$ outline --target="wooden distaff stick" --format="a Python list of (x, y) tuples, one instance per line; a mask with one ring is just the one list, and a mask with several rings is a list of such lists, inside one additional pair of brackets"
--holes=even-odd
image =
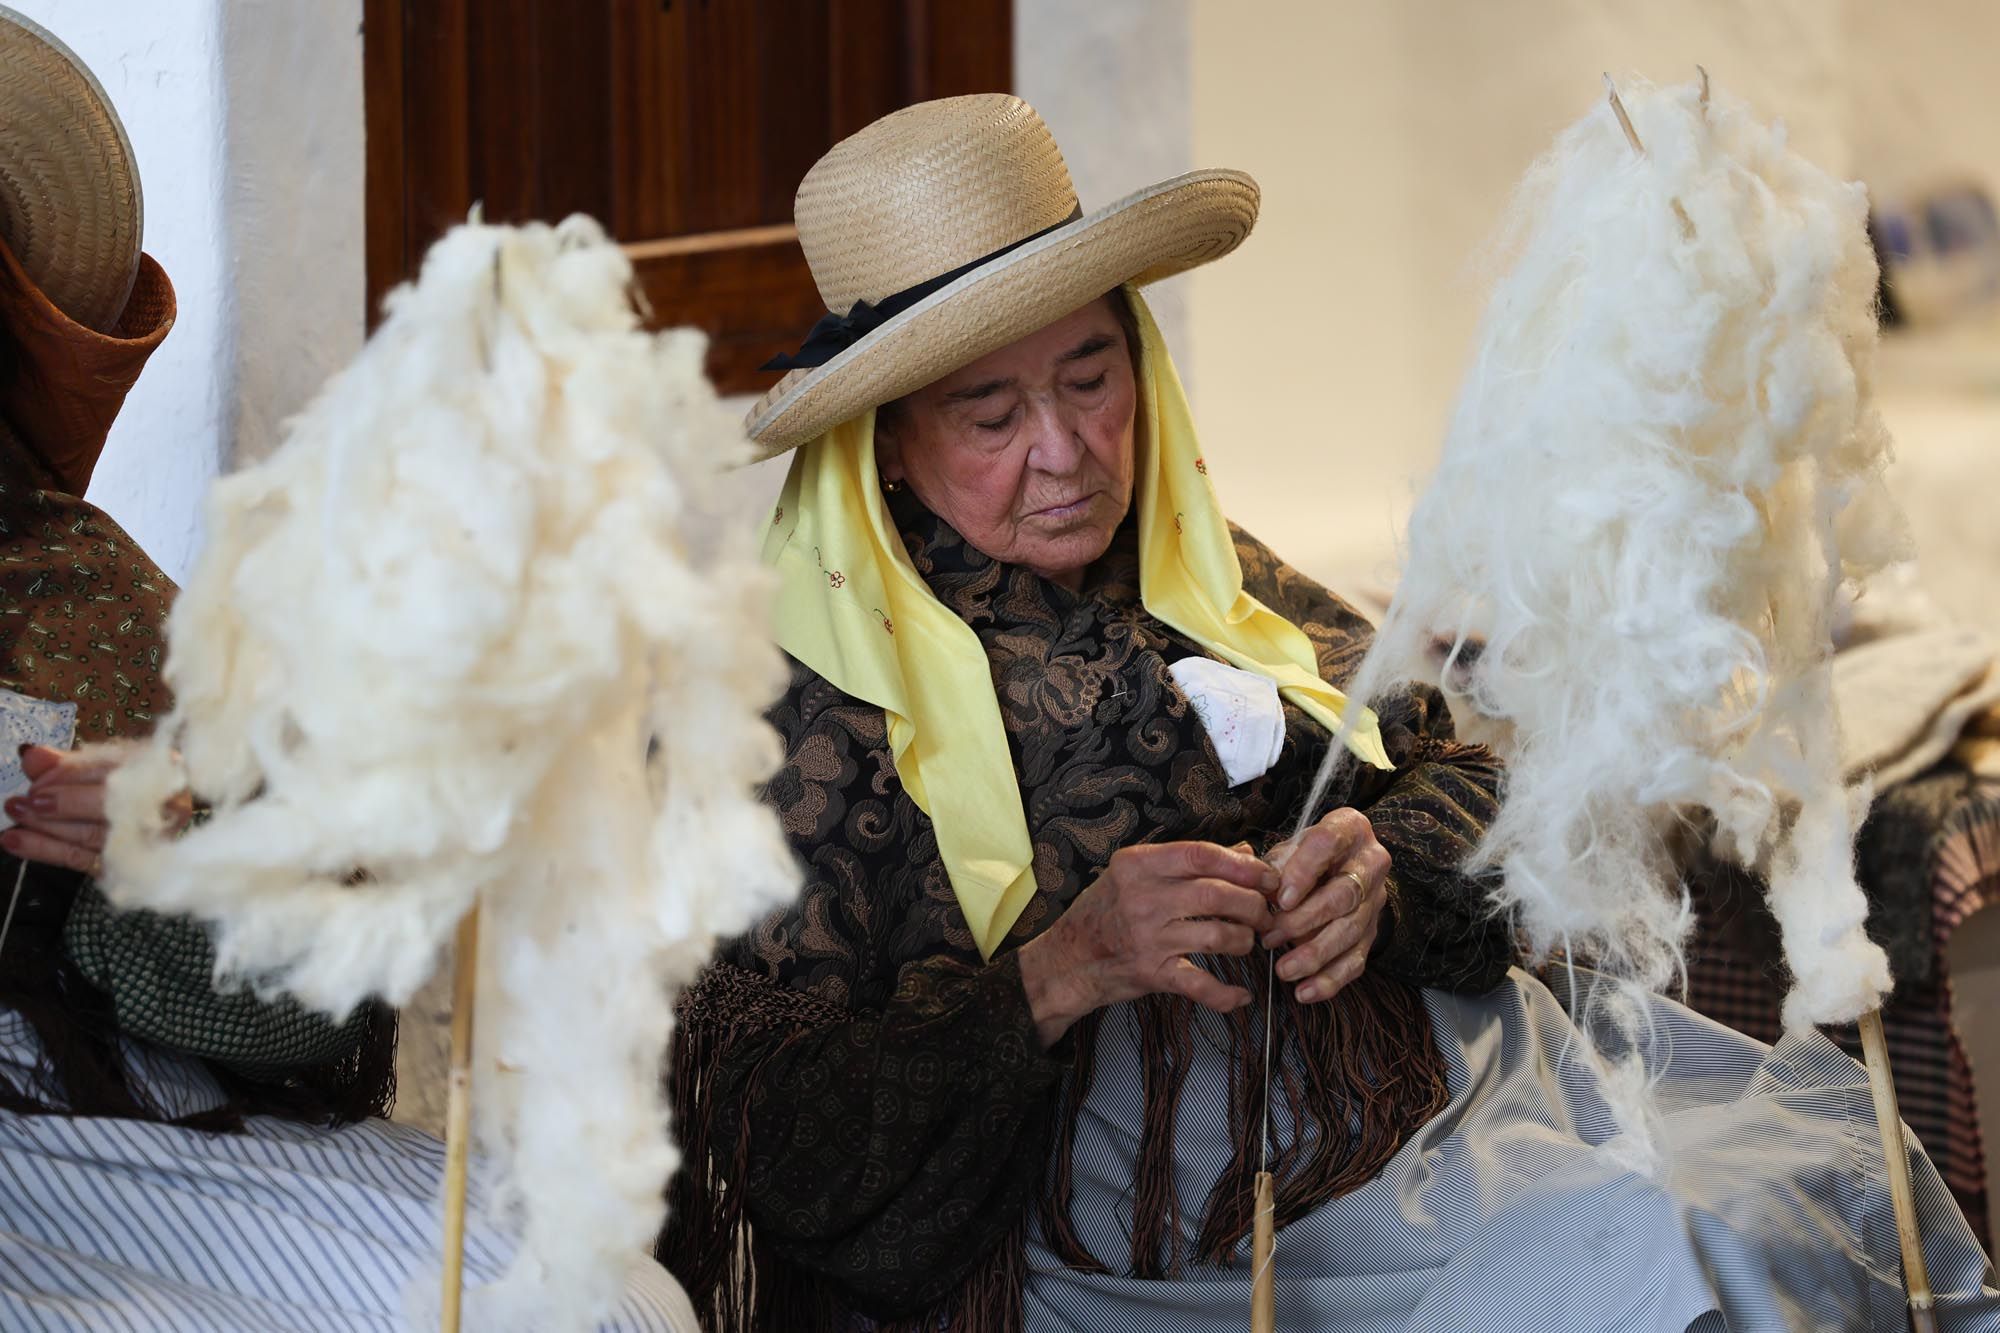
[(1911, 1323), (1915, 1333), (1935, 1333), (1934, 1299), (1929, 1280), (1918, 1227), (1909, 1161), (1880, 1011), (1866, 1013), (1858, 1023), (1901, 1246), (1904, 1279)]
[[(1930, 1286), (1916, 1214), (1908, 1153), (1879, 1009), (1861, 1017), (1859, 1028), (1901, 1246), (1905, 1286), (1911, 1322), (1915, 1333), (1935, 1333), (1934, 1297)], [(1643, 156), (1646, 152), (1608, 74), (1604, 76), (1609, 104), (1633, 150)], [(1693, 224), (1677, 199), (1671, 204), (1686, 236), (1693, 238)], [(1709, 80), (1706, 70), (1697, 66), (1701, 80), (1700, 104), (1705, 114), (1709, 104)]]
[(470, 1127), (474, 1016), (478, 970), (479, 908), (476, 900), (458, 925), (455, 947), (450, 1062), (446, 1124), (441, 1325), (442, 1333), (459, 1333), (463, 1287), (463, 1262)]

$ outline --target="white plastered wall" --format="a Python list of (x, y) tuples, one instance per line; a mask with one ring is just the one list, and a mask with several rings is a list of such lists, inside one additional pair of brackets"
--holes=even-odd
[(92, 500), (120, 521), (170, 576), (183, 576), (200, 542), (200, 500), (213, 477), (234, 459), (268, 450), (280, 423), (361, 343), (365, 287), (360, 0), (12, 0), (16, 7), (53, 32), (93, 69), (126, 126), (138, 161), (146, 207), (145, 245), (176, 285), (178, 321), (139, 380), (115, 426), (89, 492)]

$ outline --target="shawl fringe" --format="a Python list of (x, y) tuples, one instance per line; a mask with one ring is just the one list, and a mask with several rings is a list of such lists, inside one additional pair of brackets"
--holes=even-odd
[[(684, 1161), (669, 1190), (670, 1215), (655, 1254), (682, 1283), (708, 1333), (846, 1333), (863, 1319), (826, 1280), (789, 1263), (756, 1235), (739, 1185), (748, 1175), (748, 1125), (737, 1121), (728, 1161), (716, 1156), (718, 1114), (747, 1115), (744, 1106), (722, 1106), (714, 1093), (735, 1043), (780, 1031), (794, 1037), (851, 1017), (847, 1008), (726, 963), (716, 963), (680, 998), (671, 1072), (671, 1098)], [(1273, 1157), (1279, 1227), (1373, 1179), (1408, 1138), (1442, 1110), (1449, 1098), (1443, 1067), (1418, 990), (1383, 976), (1365, 974), (1332, 1002), (1302, 1007), (1280, 986), (1282, 1059), (1275, 1060), (1271, 1092), (1304, 1130)], [(1133, 1276), (1176, 1278), (1189, 1260), (1226, 1267), (1253, 1223), (1252, 1183), (1263, 1156), (1262, 1032), (1244, 1010), (1231, 1018), (1230, 1101), (1235, 1153), (1210, 1192), (1194, 1254), (1187, 1253), (1172, 1152), (1175, 1112), (1193, 1053), (1195, 1010), (1179, 997), (1154, 996), (1135, 1004), (1144, 1054), (1146, 1140), (1135, 1168), (1135, 1214), (1130, 1261)], [(952, 1295), (920, 1314), (866, 1325), (884, 1333), (1018, 1333), (1024, 1316), (1027, 1216)], [(1035, 1209), (1042, 1237), (1066, 1265), (1087, 1273), (1108, 1270), (1080, 1244), (1071, 1215), (1073, 1150), (1081, 1108), (1090, 1091), (1101, 1015), (1092, 1014), (1074, 1030), (1075, 1062), (1059, 1104), (1047, 1190)], [(1217, 971), (1266, 998), (1262, 960), (1228, 959)]]
[[(706, 1333), (850, 1333), (860, 1320), (830, 1283), (789, 1263), (760, 1238), (748, 1216), (740, 1183), (749, 1175), (747, 1107), (723, 1107), (714, 1094), (722, 1067), (736, 1042), (783, 1030), (794, 1037), (852, 1016), (844, 1006), (780, 985), (731, 964), (717, 962), (679, 998), (669, 1090), (684, 1161), (669, 1188), (669, 1216), (654, 1253), (684, 1287)], [(1025, 1221), (992, 1253), (985, 1257), (951, 1297), (915, 1315), (867, 1324), (878, 1333), (1018, 1333), (1024, 1319)], [(726, 1112), (740, 1117), (727, 1163), (716, 1155), (716, 1116)], [(781, 1041), (759, 1060), (760, 1065), (785, 1046)]]

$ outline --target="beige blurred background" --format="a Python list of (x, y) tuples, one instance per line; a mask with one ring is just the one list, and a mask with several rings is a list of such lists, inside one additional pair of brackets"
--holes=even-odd
[[(1017, 82), (1063, 143), (1087, 207), (1175, 170), (1224, 164), (1252, 171), (1265, 192), (1259, 228), (1237, 254), (1176, 284), (1163, 298), (1217, 481), (1232, 515), (1308, 571), (1344, 588), (1391, 573), (1398, 522), (1436, 451), (1484, 295), (1478, 255), (1516, 180), (1559, 130), (1597, 102), (1601, 72), (1668, 83), (1693, 77), (1698, 62), (1721, 84), (1787, 123), (1797, 147), (1829, 168), (1893, 190), (1954, 170), (2000, 183), (2000, 121), (1993, 95), (2000, 8), (1988, 0), (1675, 0), (1403, 0), (1022, 0), (1017, 9)], [(1882, 386), (1884, 406), (1902, 441), (1903, 483), (1936, 550), (1938, 591), (1958, 614), (2000, 622), (1988, 580), (2000, 566), (1989, 497), (2000, 479), (2000, 417), (1978, 392), (1911, 372), (1892, 347)], [(2000, 362), (1949, 340), (1975, 383)]]

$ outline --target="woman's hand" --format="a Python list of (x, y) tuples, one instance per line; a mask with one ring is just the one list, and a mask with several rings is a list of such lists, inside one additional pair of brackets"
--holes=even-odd
[(1255, 946), (1256, 932), (1272, 923), (1270, 897), (1280, 889), (1279, 872), (1247, 850), (1198, 841), (1133, 846), (1115, 852), (1100, 877), (1084, 890), (1051, 928), (1020, 949), (1020, 964), (1029, 1002), (1044, 1046), (1052, 1045), (1077, 1019), (1098, 1008), (1152, 993), (1176, 993), (1223, 1014), (1250, 1000), (1247, 990), (1226, 984), (1189, 960), (1192, 954), (1245, 955)]
[(1278, 979), (1297, 983), (1296, 997), (1301, 1004), (1327, 1001), (1361, 975), (1373, 947), (1385, 901), (1390, 855), (1379, 843), (1366, 816), (1349, 807), (1332, 811), (1295, 841), (1282, 844), (1271, 852), (1271, 863), (1280, 869), (1282, 885), (1278, 895), (1278, 915), (1261, 937), (1266, 948), (1292, 947), (1275, 961)]
[[(129, 753), (129, 746), (105, 744), (68, 752), (30, 745), (22, 751), (22, 766), (31, 783), (28, 791), (7, 800), (5, 810), (16, 826), (0, 834), (0, 848), (24, 859), (69, 868), (93, 876), (99, 873), (108, 827), (105, 809), (105, 782)], [(192, 799), (184, 792), (168, 804), (166, 814), (170, 828), (182, 828), (192, 816)]]

